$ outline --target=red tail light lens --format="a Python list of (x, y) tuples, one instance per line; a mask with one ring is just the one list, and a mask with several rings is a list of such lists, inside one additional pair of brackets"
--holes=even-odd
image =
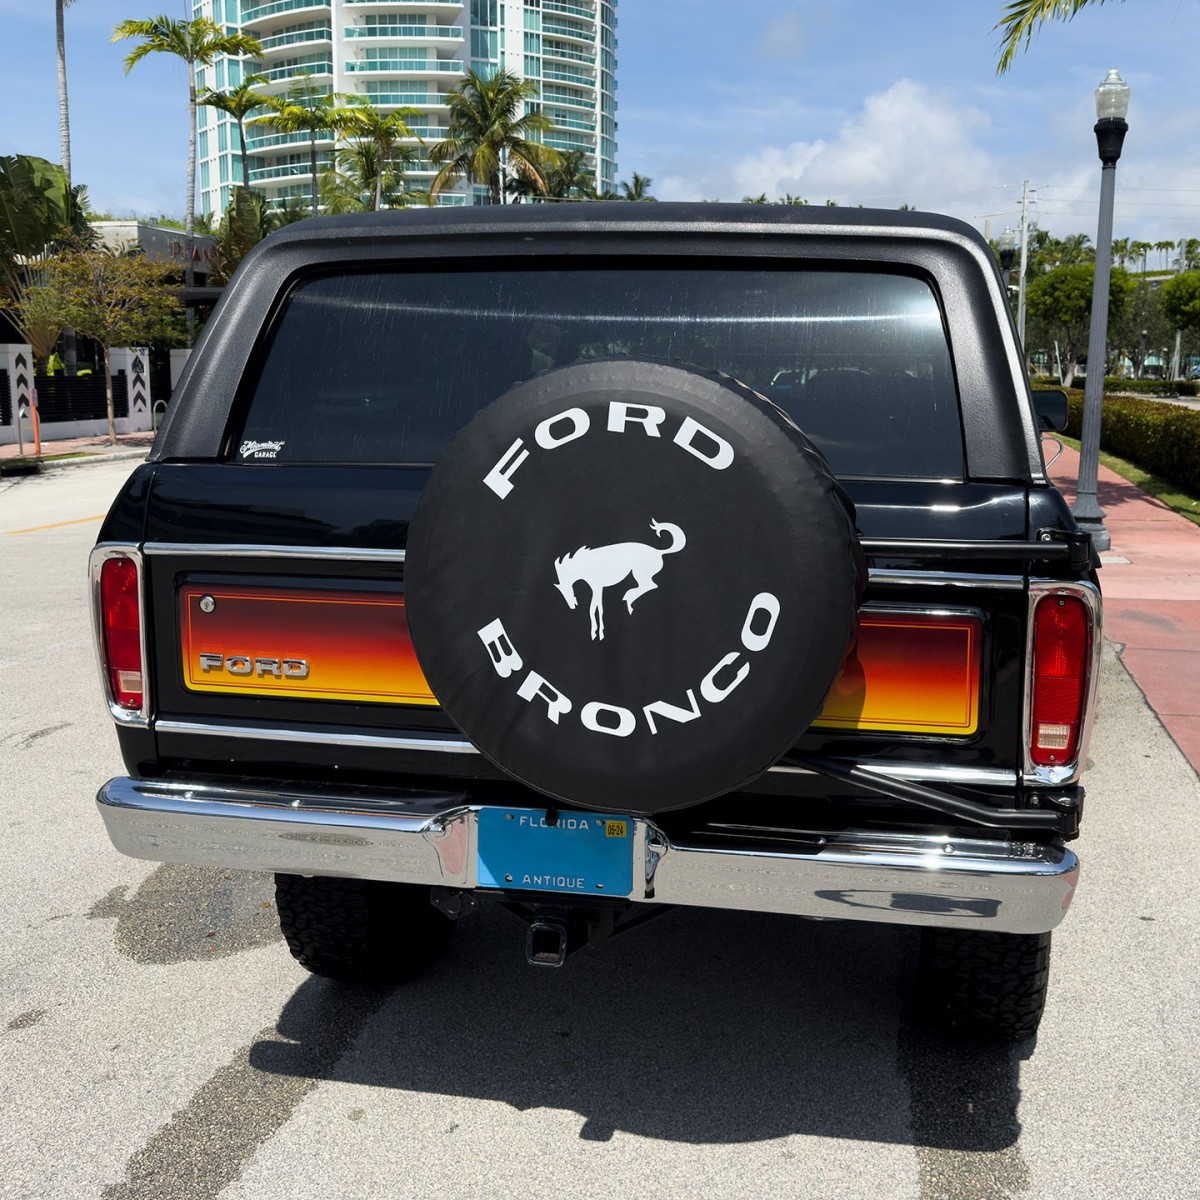
[(1092, 632), (1090, 615), (1085, 603), (1076, 596), (1051, 593), (1038, 602), (1034, 615), (1032, 711), (1030, 745), (1030, 759), (1037, 766), (1054, 766), (1074, 761), (1078, 752), (1089, 671)]
[(138, 571), (135, 563), (131, 558), (115, 557), (106, 560), (101, 567), (100, 592), (105, 667), (112, 697), (121, 708), (139, 711), (143, 705), (143, 691), (140, 612), (138, 590)]

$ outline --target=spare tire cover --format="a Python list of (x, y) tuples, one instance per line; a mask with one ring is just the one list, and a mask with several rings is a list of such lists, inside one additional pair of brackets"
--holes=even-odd
[(665, 363), (626, 359), (586, 362), (546, 373), (516, 387), (481, 411), (454, 439), (433, 471), (411, 522), (405, 571), (406, 601), (415, 652), (434, 695), (469, 739), (503, 770), (537, 790), (572, 805), (645, 815), (687, 806), (735, 788), (761, 773), (788, 749), (816, 716), (853, 640), (864, 571), (849, 503), (817, 450), (779, 408), (728, 376)]

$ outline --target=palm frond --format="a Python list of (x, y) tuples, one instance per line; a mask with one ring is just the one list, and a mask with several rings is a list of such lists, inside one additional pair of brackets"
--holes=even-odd
[(1105, 0), (1012, 0), (1004, 6), (1002, 18), (993, 29), (1003, 31), (996, 74), (1004, 74), (1011, 66), (1018, 52), (1028, 47), (1034, 31), (1047, 21), (1069, 21), (1081, 10), (1091, 4), (1103, 4)]

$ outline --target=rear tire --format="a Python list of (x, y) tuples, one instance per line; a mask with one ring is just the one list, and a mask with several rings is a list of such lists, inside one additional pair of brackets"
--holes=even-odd
[(439, 956), (455, 926), (429, 903), (429, 889), (412, 885), (327, 877), (310, 877), (276, 874), (276, 901), (280, 925), (292, 956), (311, 973), (344, 982), (377, 984), (410, 980), (424, 971)]
[(1017, 934), (964, 930), (926, 929), (922, 931), (919, 973), (920, 997), (924, 1014), (933, 1025), (979, 1040), (1014, 1043), (1036, 1035), (1047, 997), (1051, 934)]

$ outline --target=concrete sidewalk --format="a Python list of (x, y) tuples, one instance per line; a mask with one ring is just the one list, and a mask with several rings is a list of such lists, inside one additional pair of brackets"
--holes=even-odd
[[(145, 457), (156, 435), (150, 431), (118, 435), (115, 446), (110, 445), (106, 435), (81, 437), (41, 442), (42, 467), (47, 470), (90, 463)], [(17, 444), (2, 444), (0, 448), (0, 467), (20, 457)], [(24, 445), (24, 458), (33, 457), (33, 442), (27, 439)]]
[[(1097, 493), (1113, 548), (1102, 556), (1100, 581), (1104, 597), (1104, 630), (1149, 703), (1194, 768), (1200, 771), (1200, 528), (1101, 465)], [(1061, 456), (1049, 468), (1050, 477), (1073, 503), (1078, 472), (1078, 453), (1066, 446)], [(1048, 445), (1047, 459), (1054, 453)]]

